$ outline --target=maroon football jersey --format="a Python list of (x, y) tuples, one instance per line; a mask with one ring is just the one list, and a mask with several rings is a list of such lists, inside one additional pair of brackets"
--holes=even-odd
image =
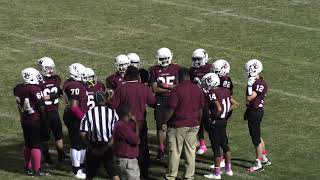
[(69, 79), (64, 82), (63, 89), (65, 96), (66, 102), (66, 106), (65, 110), (69, 110), (69, 101), (73, 99), (78, 101), (79, 103), (80, 110), (84, 113), (86, 113), (88, 109), (87, 104), (87, 98), (86, 89), (85, 85), (81, 82), (72, 80), (73, 79)]
[[(255, 81), (252, 87), (252, 91), (255, 91), (257, 93), (257, 97), (249, 102), (247, 102), (247, 107), (256, 108), (263, 108), (264, 106), (264, 98), (266, 97), (267, 93), (268, 87), (265, 81), (265, 80), (261, 77)], [(248, 95), (248, 87), (247, 90), (246, 94)]]
[(95, 107), (95, 103), (94, 98), (95, 93), (99, 92), (100, 91), (105, 92), (105, 87), (103, 83), (99, 81), (97, 81), (95, 85), (90, 87), (87, 86), (87, 94), (88, 98), (87, 103), (88, 108), (90, 109), (94, 107)]
[[(52, 93), (59, 93), (62, 91), (60, 90), (61, 78), (57, 75), (53, 75), (55, 76), (47, 77), (42, 77), (45, 79), (38, 84), (42, 87), (43, 91), (43, 95), (46, 96), (50, 95)], [(57, 97), (57, 99), (45, 101), (45, 106), (47, 111), (58, 111), (59, 105), (59, 100)]]
[(39, 121), (40, 119), (40, 113), (36, 106), (36, 104), (41, 102), (43, 100), (43, 96), (42, 89), (39, 85), (33, 85), (29, 84), (25, 85), (23, 84), (19, 84), (13, 89), (15, 98), (16, 96), (16, 101), (21, 112), (22, 112), (21, 117), (21, 121), (24, 123), (31, 123), (35, 121)]
[[(231, 104), (231, 92), (226, 88), (214, 88), (210, 90), (207, 96), (209, 103), (209, 109), (210, 117), (213, 119), (222, 119), (226, 118), (227, 115), (230, 110)], [(216, 108), (214, 102), (217, 101), (220, 103), (222, 110), (222, 112), (218, 113), (217, 114)]]
[(233, 84), (231, 78), (227, 75), (219, 77), (220, 79), (220, 83), (219, 87), (223, 87), (229, 89), (231, 93), (232, 96), (233, 92)]
[(114, 73), (116, 74), (111, 75), (106, 78), (106, 87), (114, 90), (125, 82), (124, 76), (123, 78), (119, 73), (119, 72)]
[[(165, 83), (171, 85), (177, 85), (179, 81), (178, 76), (178, 72), (180, 68), (180, 66), (176, 64), (171, 64), (167, 67), (164, 67), (157, 65), (154, 66), (149, 69), (150, 77), (150, 83), (158, 82)], [(163, 95), (167, 96), (171, 95), (167, 93), (165, 94), (156, 94), (159, 95)]]
[(148, 105), (152, 107), (154, 107), (156, 103), (156, 100), (150, 88), (146, 85), (137, 80), (135, 81), (128, 81), (126, 82), (118, 88), (116, 90), (110, 102), (110, 107), (113, 109), (117, 109), (120, 105), (125, 104), (129, 105), (131, 107), (131, 111), (132, 115), (136, 118), (140, 126), (140, 128), (144, 127), (142, 126), (145, 121), (145, 117), (146, 105)]
[(190, 79), (191, 80), (195, 83), (197, 82), (194, 81), (194, 77), (195, 79), (196, 77), (200, 79), (201, 80), (204, 75), (211, 72), (212, 64), (207, 63), (206, 65), (205, 63), (205, 65), (198, 68), (196, 67), (192, 67), (189, 69)]
[(203, 108), (204, 104), (204, 95), (201, 89), (196, 85), (189, 80), (182, 82), (172, 90), (171, 95), (169, 98), (168, 103), (170, 108), (174, 109), (174, 114), (170, 120), (168, 121), (168, 125), (171, 127), (179, 128), (180, 127), (191, 127), (198, 126), (199, 124), (199, 111)]

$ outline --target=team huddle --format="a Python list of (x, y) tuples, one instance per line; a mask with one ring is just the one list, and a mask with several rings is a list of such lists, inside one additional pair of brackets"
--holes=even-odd
[[(180, 158), (182, 153), (185, 160), (185, 168), (184, 179), (194, 179), (196, 154), (203, 154), (208, 150), (205, 142), (204, 133), (208, 133), (214, 157), (211, 167), (212, 173), (203, 176), (210, 179), (221, 179), (222, 174), (233, 176), (231, 164), (231, 151), (228, 144), (227, 129), (227, 123), (238, 103), (233, 96), (233, 83), (229, 76), (230, 65), (226, 60), (220, 59), (209, 65), (208, 53), (203, 49), (196, 49), (192, 54), (191, 68), (186, 68), (172, 62), (173, 54), (169, 48), (160, 48), (156, 53), (156, 64), (147, 70), (142, 68), (140, 58), (135, 52), (127, 55), (121, 54), (116, 57), (115, 63), (117, 71), (106, 78), (105, 84), (99, 81), (93, 70), (79, 63), (71, 64), (68, 68), (69, 78), (61, 85), (61, 79), (55, 72), (55, 64), (52, 58), (46, 57), (39, 59), (37, 63), (38, 68), (27, 68), (21, 71), (22, 82), (15, 86), (13, 91), (18, 105), (25, 144), (23, 151), (25, 162), (24, 166), (26, 175), (39, 176), (49, 175), (43, 169), (43, 163), (52, 164), (48, 143), (52, 132), (54, 138), (59, 161), (63, 161), (67, 157), (64, 151), (62, 125), (59, 113), (59, 99), (64, 98), (66, 103), (63, 115), (63, 120), (68, 130), (70, 145), (70, 158), (74, 177), (80, 179), (93, 179), (97, 174), (98, 169), (102, 163), (111, 179), (149, 179), (150, 157), (148, 143), (148, 130), (146, 116), (147, 112), (146, 106), (153, 108), (157, 131), (158, 150), (155, 160), (167, 160), (167, 171), (165, 175), (165, 179), (177, 179)], [(263, 170), (265, 165), (271, 165), (261, 135), (261, 129), (260, 125), (264, 114), (264, 101), (268, 88), (266, 82), (260, 74), (263, 68), (262, 63), (256, 59), (252, 59), (245, 64), (244, 68), (248, 78), (246, 93), (246, 104), (247, 108), (244, 114), (244, 119), (248, 121), (249, 132), (255, 149), (255, 162), (247, 170), (251, 172)]]

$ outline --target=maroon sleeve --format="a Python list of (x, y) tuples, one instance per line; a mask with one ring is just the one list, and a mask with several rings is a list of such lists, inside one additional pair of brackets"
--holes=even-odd
[(135, 146), (139, 144), (139, 136), (137, 136), (137, 135), (131, 127), (127, 126), (126, 125), (121, 123), (122, 124), (118, 123), (118, 126), (115, 127), (115, 135), (124, 140), (128, 143), (128, 144), (133, 145)]
[(157, 81), (154, 69), (156, 67), (152, 67), (149, 69), (150, 79), (150, 83), (152, 83), (157, 82)]
[(152, 92), (150, 88), (146, 87), (144, 88), (146, 88), (147, 96), (147, 105), (154, 108), (156, 107), (156, 99)]
[(171, 94), (168, 101), (168, 104), (170, 108), (175, 109), (177, 107), (179, 99), (178, 101), (178, 98), (177, 93), (175, 88), (172, 92), (171, 90)]
[(113, 82), (113, 76), (111, 75), (107, 77), (106, 80), (106, 87), (111, 89), (115, 89), (115, 86)]

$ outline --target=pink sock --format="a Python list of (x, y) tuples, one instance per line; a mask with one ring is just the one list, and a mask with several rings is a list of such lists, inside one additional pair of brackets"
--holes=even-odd
[(23, 148), (23, 153), (25, 161), (24, 167), (27, 168), (32, 168), (31, 159), (31, 152), (30, 148), (26, 147)]
[(32, 149), (31, 150), (31, 155), (33, 162), (33, 168), (35, 172), (38, 172), (41, 166), (41, 150), (39, 149), (34, 148)]
[(166, 151), (165, 150), (165, 148), (164, 144), (160, 144), (159, 146), (159, 150), (162, 152)]
[(267, 154), (266, 150), (262, 150), (262, 155), (266, 155)]
[(206, 146), (205, 141), (204, 139), (200, 139), (200, 146)]

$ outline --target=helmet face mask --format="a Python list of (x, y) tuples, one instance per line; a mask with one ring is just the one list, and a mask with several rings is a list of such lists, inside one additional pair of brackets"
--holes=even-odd
[(39, 80), (40, 81), (42, 77), (39, 71), (33, 68), (27, 68), (21, 71), (21, 79), (23, 80), (24, 84), (39, 84)]
[(44, 76), (49, 77), (53, 76), (55, 73), (55, 64), (53, 60), (54, 59), (52, 59), (48, 57), (44, 57), (38, 60), (38, 65), (40, 73)]
[(207, 63), (208, 59), (208, 53), (203, 49), (196, 49), (192, 54), (192, 67), (194, 67), (198, 68), (205, 65)]
[(86, 69), (83, 80), (88, 86), (95, 86), (97, 82), (97, 78), (94, 72), (91, 68), (86, 68)]
[(245, 65), (245, 70), (247, 77), (254, 77), (258, 75), (262, 72), (263, 67), (261, 61), (260, 61), (256, 59), (251, 59), (253, 60), (249, 60)]
[(125, 73), (127, 69), (130, 64), (130, 62), (129, 58), (125, 55), (123, 54), (121, 54), (117, 56), (116, 59), (115, 65), (117, 69), (117, 70), (120, 74), (124, 74)]
[(161, 48), (157, 51), (156, 55), (156, 59), (159, 66), (165, 67), (170, 65), (173, 57), (173, 55), (170, 50), (170, 49), (163, 47), (165, 48)]
[(220, 76), (220, 77), (225, 76), (228, 74), (229, 74), (230, 70), (230, 64), (225, 60), (221, 59), (216, 61), (212, 64), (212, 72)]

